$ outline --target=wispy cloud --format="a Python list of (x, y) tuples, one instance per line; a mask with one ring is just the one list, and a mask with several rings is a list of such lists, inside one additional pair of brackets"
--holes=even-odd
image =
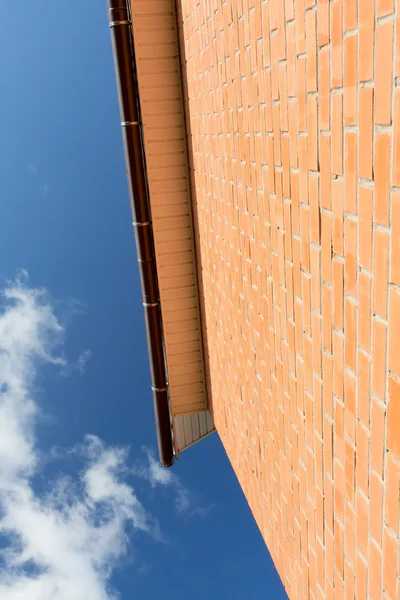
[(48, 197), (47, 196), (50, 190), (50, 186), (46, 183), (45, 183), (40, 186), (40, 189), (44, 197)]
[(170, 488), (174, 499), (176, 513), (180, 516), (188, 517), (191, 516), (204, 516), (209, 513), (212, 507), (210, 505), (204, 506), (200, 503), (198, 498), (184, 486), (178, 475), (170, 469), (166, 469), (160, 466), (149, 449), (143, 448), (148, 460), (148, 464), (147, 468), (138, 468), (138, 474), (147, 479), (152, 487), (162, 486)]
[(65, 364), (60, 372), (63, 377), (68, 377), (77, 372), (81, 375), (84, 375), (86, 368), (87, 363), (88, 363), (92, 356), (91, 350), (87, 349), (81, 353), (75, 361), (72, 361), (67, 364)]
[[(8, 541), (1, 551), (3, 562), (0, 578), (0, 596), (2, 600), (114, 600), (119, 596), (110, 587), (110, 576), (129, 545), (129, 530), (138, 530), (149, 534), (156, 538), (160, 537), (158, 525), (141, 503), (132, 486), (125, 481), (129, 471), (126, 465), (127, 450), (119, 447), (107, 447), (96, 435), (87, 435), (82, 443), (75, 451), (83, 462), (82, 471), (74, 478), (60, 476), (53, 483), (51, 493), (37, 493), (33, 480), (43, 464), (40, 460), (35, 435), (35, 424), (40, 410), (33, 395), (38, 366), (44, 362), (63, 367), (66, 361), (60, 353), (64, 335), (64, 330), (55, 315), (45, 290), (27, 288), (23, 274), (18, 280), (8, 285), (3, 294), (4, 306), (0, 314), (0, 533)], [(155, 484), (167, 482), (159, 472), (153, 459), (149, 458), (150, 481)]]
[[(50, 185), (46, 182), (42, 184), (41, 184), (39, 188), (41, 193), (45, 199), (48, 195), (50, 190)], [(39, 174), (39, 170), (34, 164), (30, 163), (28, 164), (27, 165), (27, 169), (31, 176), (35, 177)]]
[(86, 366), (92, 355), (91, 351), (88, 349), (83, 352), (79, 356), (77, 361), (77, 365), (78, 371), (82, 374), (84, 373)]
[(28, 164), (27, 166), (27, 170), (34, 176), (36, 176), (38, 174), (38, 170), (37, 167), (32, 164)]
[(144, 564), (138, 567), (137, 571), (139, 575), (144, 576), (148, 575), (152, 570), (152, 566), (147, 563), (144, 563)]

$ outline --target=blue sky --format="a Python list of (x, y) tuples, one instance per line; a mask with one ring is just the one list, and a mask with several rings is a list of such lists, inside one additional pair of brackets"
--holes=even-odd
[[(214, 435), (184, 453), (165, 482), (142, 448), (155, 449), (156, 444), (142, 308), (126, 181), (115, 84), (105, 2), (86, 1), (84, 12), (69, 1), (6, 4), (2, 9), (3, 30), (0, 39), (0, 58), (3, 77), (0, 114), (2, 137), (0, 192), (0, 247), (2, 288), (12, 288), (16, 301), (4, 319), (47, 318), (42, 328), (34, 331), (57, 362), (51, 358), (37, 365), (29, 346), (23, 365), (30, 396), (40, 410), (30, 425), (34, 436), (35, 468), (23, 477), (33, 495), (40, 497), (69, 475), (68, 486), (88, 485), (99, 472), (124, 482), (141, 502), (151, 523), (142, 530), (127, 519), (126, 527), (130, 540), (126, 553), (112, 563), (115, 567), (109, 578), (110, 589), (122, 598), (157, 599), (167, 588), (167, 597), (208, 598), (287, 598), (218, 437)], [(8, 561), (3, 557), (0, 587), (11, 585)], [(22, 569), (31, 577), (41, 571), (33, 555)], [(21, 268), (28, 270), (29, 279), (22, 277), (20, 284), (10, 284)], [(15, 338), (1, 351), (21, 362), (13, 353)], [(44, 286), (50, 294), (32, 296), (30, 289)], [(187, 510), (176, 511), (175, 498), (184, 498)], [(11, 543), (5, 526), (0, 539), (4, 548)], [(104, 466), (109, 458), (118, 456), (118, 469)], [(64, 342), (49, 350), (48, 345), (65, 332)], [(65, 599), (50, 592), (39, 600)], [(129, 456), (118, 454), (118, 447), (130, 447)], [(73, 497), (76, 507), (83, 492), (79, 488)], [(8, 596), (3, 592), (2, 598), (19, 598), (16, 591)], [(50, 312), (44, 317), (39, 308), (45, 306)], [(116, 486), (119, 502), (124, 488)], [(23, 600), (36, 600), (33, 592)], [(155, 532), (156, 521), (162, 534)], [(99, 454), (105, 461), (96, 463)]]

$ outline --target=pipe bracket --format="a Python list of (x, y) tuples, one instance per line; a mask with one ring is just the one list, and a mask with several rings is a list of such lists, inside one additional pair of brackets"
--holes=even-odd
[(131, 22), (128, 20), (123, 20), (121, 21), (112, 21), (109, 23), (109, 27), (112, 28), (123, 25), (131, 25)]
[(134, 227), (143, 227), (151, 224), (151, 221), (141, 222), (135, 222), (133, 221), (132, 223)]

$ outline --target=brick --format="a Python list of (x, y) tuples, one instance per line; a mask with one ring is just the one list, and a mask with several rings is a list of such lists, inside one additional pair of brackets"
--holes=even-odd
[(391, 288), (389, 300), (390, 304), (389, 321), (389, 356), (388, 365), (390, 370), (400, 377), (400, 354), (398, 351), (398, 343), (400, 332), (400, 291)]
[[(355, 498), (355, 489), (353, 493), (354, 497), (354, 501), (347, 500), (345, 510), (345, 555), (349, 566), (353, 567), (355, 565), (356, 547), (356, 521)], [(355, 484), (354, 471), (355, 465), (355, 461), (351, 464), (352, 474), (351, 485), (354, 490)], [(352, 451), (354, 454), (354, 450), (352, 447)], [(354, 571), (352, 571), (353, 575)]]
[[(291, 168), (297, 168), (298, 164), (297, 137), (297, 106), (295, 102), (291, 102), (289, 105), (289, 160)], [(291, 179), (292, 197), (293, 195), (293, 191), (294, 187), (297, 193), (298, 186), (293, 186), (293, 179), (298, 177), (298, 174), (291, 172)], [(293, 203), (293, 197), (292, 200)]]
[(398, 530), (400, 503), (400, 469), (398, 465), (394, 460), (391, 454), (388, 454), (386, 458), (386, 465), (385, 482), (386, 480), (385, 496), (384, 517), (385, 521), (395, 534)]
[(384, 226), (389, 226), (389, 205), (390, 183), (390, 156), (391, 138), (390, 133), (376, 133), (375, 138), (374, 161), (375, 184), (374, 185), (374, 222)]
[(324, 589), (325, 585), (325, 548), (322, 543), (317, 540), (317, 582), (320, 589)]
[[(345, 575), (344, 579), (345, 585), (345, 596), (346, 600), (354, 598), (355, 590), (355, 572), (354, 568), (350, 563), (346, 561), (345, 564)], [(348, 531), (346, 528), (346, 537), (348, 533)]]
[(389, 375), (389, 391), (387, 419), (387, 438), (386, 442), (387, 448), (399, 461), (400, 458), (400, 438), (398, 434), (400, 419), (400, 383)]
[[(321, 219), (321, 274), (322, 280), (331, 285), (332, 280), (332, 246), (331, 217), (328, 213), (322, 212), (320, 213)], [(399, 227), (400, 225), (400, 211), (399, 213)]]
[(310, 257), (309, 242), (310, 238), (309, 227), (309, 209), (302, 204), (300, 211), (301, 217), (301, 261), (302, 267), (308, 271), (310, 270)]
[[(295, 22), (293, 21), (288, 23), (286, 31), (287, 35), (287, 64), (288, 96), (292, 97), (296, 96), (296, 59), (295, 36)], [(268, 5), (267, 3), (263, 3), (262, 6)]]
[(373, 236), (374, 240), (374, 251), (373, 266), (374, 270), (373, 285), (373, 293), (372, 310), (385, 319), (387, 318), (387, 296), (388, 274), (388, 265), (389, 241), (387, 233), (379, 230), (374, 230)]
[[(334, 581), (335, 595), (335, 599), (342, 600), (344, 600), (344, 588), (343, 573), (336, 569), (335, 574)], [(342, 544), (340, 544), (340, 552), (342, 549)]]
[[(395, 87), (394, 96), (394, 114), (393, 123), (394, 127), (393, 134), (393, 147), (392, 170), (392, 175), (393, 185), (400, 187), (400, 89)], [(400, 40), (400, 36), (398, 33), (398, 37)]]
[(336, 259), (333, 259), (333, 324), (336, 329), (343, 331), (343, 323), (344, 319), (343, 316), (344, 312), (343, 307), (344, 278), (344, 272), (343, 263)]
[(294, 294), (299, 297), (301, 297), (301, 279), (300, 272), (301, 260), (301, 256), (300, 241), (295, 238), (294, 237), (292, 241), (293, 247), (293, 280)]
[(392, 72), (393, 62), (391, 58), (393, 51), (393, 36), (394, 32), (393, 21), (378, 23), (376, 30), (376, 83), (375, 81), (376, 91), (375, 112), (374, 119), (376, 125), (387, 125), (391, 124), (392, 88)]
[[(352, 376), (347, 370), (345, 373), (345, 394), (344, 398), (345, 404), (345, 431), (346, 435), (351, 439), (352, 444), (355, 444), (356, 436), (356, 381), (353, 375)], [(352, 496), (351, 499), (352, 503), (354, 503), (354, 499)]]
[(333, 211), (333, 252), (342, 256), (344, 255), (344, 234), (343, 211), (343, 183), (339, 180), (333, 180), (332, 183)]
[(285, 60), (286, 58), (286, 29), (284, 19), (284, 2), (280, 1), (278, 3), (277, 21), (278, 37), (278, 57), (280, 61)]
[(317, 14), (318, 30), (318, 42), (319, 46), (325, 46), (329, 43), (330, 39), (330, 32), (329, 17), (330, 11), (329, 0), (318, 0), (318, 10)]
[(390, 13), (394, 12), (394, 0), (378, 0), (377, 2), (376, 13), (377, 17), (383, 17), (390, 14)]
[[(359, 241), (359, 264), (370, 272), (372, 269), (372, 236), (373, 214), (373, 192), (371, 188), (360, 186), (359, 188), (358, 211), (359, 217), (358, 221)], [(399, 203), (399, 235), (400, 233), (400, 201)], [(392, 262), (392, 273), (393, 271), (393, 260)], [(392, 257), (393, 255), (393, 248), (392, 250)]]
[(315, 96), (309, 96), (307, 102), (307, 114), (308, 136), (308, 169), (316, 171), (318, 170), (318, 125), (317, 114), (318, 116), (317, 99)]
[(273, 136), (267, 136), (267, 143), (268, 169), (268, 189), (269, 193), (275, 193), (275, 174), (273, 166), (274, 162), (274, 143)]
[(356, 372), (356, 352), (357, 330), (357, 304), (347, 297), (345, 300), (345, 364), (351, 371)]
[[(252, 39), (260, 40), (263, 37), (262, 26), (261, 16), (262, 12), (262, 8), (259, 3), (255, 3), (254, 18), (252, 14), (255, 30), (255, 34), (256, 35), (252, 34)], [(231, 23), (232, 23), (233, 17), (232, 13), (229, 19), (228, 28)], [(227, 54), (230, 55), (231, 53)]]
[(301, 54), (305, 52), (305, 19), (304, 4), (304, 0), (295, 0), (296, 29), (296, 50), (297, 54)]
[[(334, 573), (334, 540), (332, 531), (330, 529), (326, 529), (325, 533), (326, 543), (326, 570), (328, 581), (333, 581)], [(329, 492), (326, 496), (326, 500), (327, 500), (326, 504), (329, 504), (329, 499), (331, 499), (331, 495)], [(330, 519), (327, 519), (328, 524), (330, 521)], [(329, 511), (326, 512), (329, 514)], [(331, 527), (333, 528), (333, 524)], [(331, 490), (331, 488), (328, 489)], [(332, 499), (331, 502), (332, 505)]]
[(383, 484), (380, 477), (374, 473), (371, 473), (370, 478), (369, 509), (370, 534), (375, 540), (379, 547), (381, 547), (382, 541), (383, 511)]
[[(321, 377), (321, 370), (322, 372), (321, 363), (321, 317), (313, 312), (312, 317), (312, 368), (315, 375), (314, 376), (313, 388), (315, 401), (317, 402), (318, 392), (316, 391), (320, 388), (320, 383), (318, 378)], [(317, 425), (314, 426), (317, 428)]]
[(359, 78), (362, 82), (367, 81), (372, 79), (374, 75), (374, 38), (375, 16), (375, 4), (374, 0), (363, 0), (359, 5), (360, 9), (360, 13), (359, 17), (360, 21), (359, 28), (360, 32), (359, 35), (360, 39), (359, 44)]
[[(309, 585), (310, 589), (316, 589), (316, 558), (314, 552), (310, 548), (309, 555)], [(313, 513), (312, 513), (310, 521), (312, 519), (313, 515)]]
[(369, 353), (371, 345), (371, 277), (367, 274), (361, 271), (359, 272), (358, 285), (358, 342), (359, 346)]
[(368, 179), (372, 179), (373, 151), (373, 95), (374, 91), (373, 88), (359, 88), (359, 163), (358, 161), (359, 176)]
[(269, 133), (273, 131), (272, 122), (272, 106), (271, 101), (272, 103), (271, 75), (271, 71), (266, 71), (264, 77), (265, 92), (266, 102), (266, 129)]
[[(300, 573), (297, 579), (297, 594), (305, 597), (309, 600), (308, 577), (308, 563), (306, 562), (306, 558), (302, 554), (301, 561), (301, 566), (299, 567)], [(307, 572), (304, 571), (305, 567), (307, 570)]]
[(367, 598), (368, 578), (367, 567), (364, 561), (357, 555), (356, 560), (356, 588), (355, 592), (356, 592), (355, 598)]
[(294, 0), (286, 0), (285, 5), (285, 9), (286, 19), (287, 21), (291, 21), (294, 20), (295, 17), (294, 12)]
[(369, 594), (372, 600), (377, 599), (381, 597), (382, 555), (375, 543), (370, 539), (369, 546), (369, 553), (368, 561), (369, 573), (368, 571), (369, 579)]
[(335, 0), (331, 5), (330, 23), (331, 29), (331, 43), (332, 47), (331, 51), (332, 55), (331, 62), (332, 69), (331, 74), (332, 79), (331, 84), (333, 88), (341, 87), (343, 83), (342, 60), (343, 29), (342, 20), (342, 0)]
[(386, 352), (387, 330), (386, 324), (373, 317), (372, 324), (372, 347), (373, 351), (372, 362), (372, 392), (378, 396), (383, 401), (385, 400), (386, 380)]
[(303, 57), (298, 57), (296, 65), (297, 89), (297, 102), (298, 106), (297, 119), (298, 131), (307, 132), (306, 113), (306, 59)]
[[(274, 161), (276, 166), (281, 166), (281, 147), (280, 124), (280, 104), (273, 104), (273, 121), (274, 143)], [(275, 178), (277, 178), (278, 171), (275, 172)], [(249, 160), (246, 160), (247, 164), (251, 164)]]
[[(291, 192), (291, 204), (292, 226), (292, 230), (293, 234), (298, 235), (300, 234), (300, 213), (299, 209), (298, 186), (298, 174), (291, 172), (291, 182), (290, 186)], [(292, 240), (292, 245), (294, 242)]]
[(348, 218), (345, 221), (344, 233), (345, 237), (345, 265), (344, 269), (345, 277), (345, 293), (354, 297), (354, 299), (357, 295), (357, 223)]
[[(310, 394), (306, 393), (305, 396), (305, 414), (306, 436), (306, 443), (307, 447), (313, 449), (313, 441), (314, 437), (313, 426), (313, 400)], [(309, 481), (313, 480), (310, 476)]]
[[(342, 336), (335, 330), (333, 333), (333, 390), (335, 395), (342, 401), (344, 396), (343, 392), (344, 386), (344, 341)], [(339, 416), (341, 413), (340, 409), (337, 405), (335, 417), (335, 426), (339, 421)]]
[(357, 4), (352, 0), (345, 0), (343, 8), (344, 14), (343, 23), (344, 21), (344, 31), (348, 31), (357, 28)]
[[(325, 473), (332, 477), (333, 473), (333, 466), (332, 443), (332, 425), (330, 421), (324, 416), (323, 428), (324, 434), (324, 463)], [(325, 486), (326, 489), (326, 483)]]
[(320, 135), (320, 155), (325, 159), (321, 161), (320, 168), (320, 181), (321, 203), (321, 207), (331, 211), (332, 206), (331, 195), (331, 185), (330, 146), (331, 138), (327, 135)]
[(357, 134), (353, 131), (346, 131), (345, 134), (345, 211), (355, 215), (357, 212)]
[[(278, 57), (278, 38), (277, 34), (275, 34), (270, 36), (271, 62), (271, 82), (272, 100), (279, 100), (279, 80)], [(270, 19), (271, 17), (271, 11), (270, 12)]]
[[(292, 259), (292, 250), (291, 241), (292, 243), (291, 226), (292, 223), (291, 218), (291, 206), (289, 202), (284, 202), (284, 214), (285, 248), (285, 256), (286, 260), (291, 261)], [(288, 273), (289, 264), (286, 268), (286, 274)]]
[(400, 75), (400, 37), (399, 33), (400, 29), (399, 24), (400, 26), (400, 17), (399, 4), (398, 0), (396, 0), (396, 29), (395, 52), (395, 73), (396, 77)]
[(320, 244), (320, 220), (319, 197), (319, 191), (318, 187), (319, 181), (318, 177), (310, 174), (309, 179), (309, 192), (310, 214), (310, 240), (316, 244)]
[(368, 429), (370, 425), (370, 400), (371, 378), (371, 370), (370, 357), (360, 350), (358, 350), (358, 386), (357, 409), (357, 416)]
[(360, 423), (357, 423), (356, 440), (356, 450), (357, 454), (356, 465), (356, 484), (367, 497), (369, 496), (369, 439), (366, 430), (362, 427)]
[(371, 456), (370, 465), (382, 479), (383, 477), (384, 445), (385, 419), (385, 412), (381, 405), (378, 401), (374, 400), (372, 401), (371, 420), (371, 427), (370, 446)]
[(331, 357), (325, 353), (323, 353), (323, 377), (324, 381), (323, 392), (324, 412), (332, 418), (333, 416), (333, 405), (332, 401), (333, 387), (332, 389), (333, 381), (333, 362)]
[(316, 11), (308, 11), (306, 14), (306, 53), (307, 75), (307, 91), (308, 93), (317, 91), (317, 67), (316, 26), (316, 18), (317, 14)]
[[(340, 577), (340, 582), (335, 578), (335, 583), (336, 593), (335, 597), (338, 597), (338, 588), (343, 585), (344, 565), (344, 530), (337, 520), (335, 520), (334, 536), (335, 540), (335, 562), (336, 572)], [(343, 594), (341, 597), (343, 598)]]
[(288, 131), (288, 105), (287, 82), (286, 67), (283, 63), (279, 68), (279, 87), (280, 105), (279, 103), (280, 111), (280, 127), (281, 131)]
[[(323, 405), (322, 392), (321, 369), (319, 368), (320, 373), (316, 374), (316, 369), (314, 369), (313, 380), (313, 387), (314, 431), (314, 445), (315, 467), (315, 484), (323, 491), (323, 472), (322, 453), (323, 444), (322, 440), (323, 434)], [(317, 322), (320, 329), (321, 319), (319, 315), (313, 314), (313, 323)]]
[[(349, 126), (357, 124), (357, 97), (358, 85), (357, 66), (358, 62), (357, 57), (358, 39), (358, 35), (352, 35), (344, 39), (344, 123)], [(356, 7), (356, 5), (353, 0), (349, 0), (349, 2), (345, 2), (345, 7), (349, 3)]]
[(305, 204), (309, 204), (308, 189), (308, 181), (307, 158), (307, 139), (304, 135), (299, 138), (299, 198), (301, 203)]
[(332, 142), (331, 165), (332, 174), (343, 175), (343, 98), (343, 94), (336, 94), (331, 96), (332, 105), (331, 130), (332, 130), (331, 137)]
[[(319, 68), (318, 75), (319, 97), (319, 114), (320, 120), (319, 122), (320, 130), (326, 131), (330, 129), (330, 48), (322, 48), (319, 53)], [(327, 11), (329, 15), (329, 3), (326, 3)]]
[(398, 548), (398, 541), (385, 527), (384, 531), (383, 548), (383, 586), (389, 598), (396, 598), (396, 587), (397, 579), (396, 575), (398, 564), (397, 556)]
[(368, 553), (368, 536), (369, 532), (368, 527), (368, 518), (369, 506), (368, 501), (362, 493), (357, 489), (356, 498), (356, 531), (357, 547), (365, 559), (367, 559)]
[[(309, 336), (311, 336), (311, 278), (307, 274), (303, 272), (302, 275), (302, 280), (303, 318), (303, 329), (305, 333)], [(303, 342), (304, 352), (305, 356), (305, 348), (306, 342), (304, 338)], [(311, 357), (311, 350), (310, 355)]]

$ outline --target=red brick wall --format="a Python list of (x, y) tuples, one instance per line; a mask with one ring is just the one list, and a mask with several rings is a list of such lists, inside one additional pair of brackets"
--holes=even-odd
[(215, 423), (290, 598), (398, 599), (400, 439), (400, 89), (400, 18), (400, 3), (393, 0), (268, 0), (187, 1), (178, 3), (193, 187), (212, 394)]

